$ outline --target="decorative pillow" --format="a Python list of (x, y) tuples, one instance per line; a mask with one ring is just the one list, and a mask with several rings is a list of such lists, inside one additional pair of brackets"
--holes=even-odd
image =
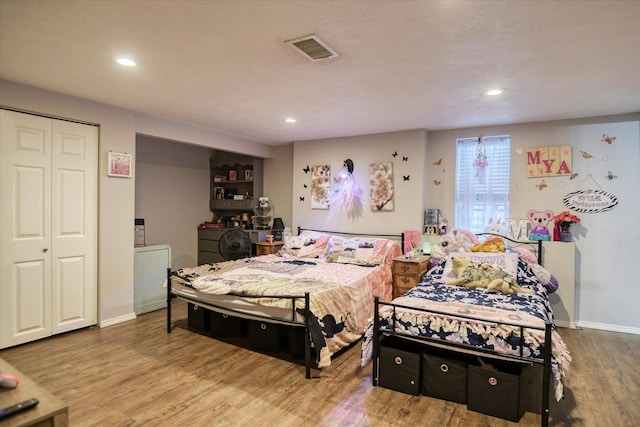
[(464, 257), (469, 258), (473, 263), (486, 264), (492, 267), (500, 269), (511, 276), (516, 277), (518, 264), (518, 259), (519, 255), (516, 253), (506, 253), (500, 252), (494, 253), (472, 252), (451, 252), (447, 259), (442, 277), (442, 280), (447, 283), (457, 278), (457, 277), (453, 269), (452, 257)]
[(375, 239), (355, 238), (347, 239), (339, 237), (333, 237), (333, 250), (329, 256), (329, 261), (334, 262), (373, 266), (382, 264), (390, 247), (391, 241), (387, 239)]
[(332, 236), (324, 234), (315, 236), (302, 235), (290, 237), (283, 247), (282, 252), (283, 256), (286, 256), (296, 258), (311, 258), (324, 259), (327, 254), (331, 237)]

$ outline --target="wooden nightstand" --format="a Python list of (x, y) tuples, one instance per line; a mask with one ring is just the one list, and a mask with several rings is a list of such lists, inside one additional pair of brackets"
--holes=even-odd
[(278, 252), (283, 246), (284, 242), (282, 241), (274, 241), (273, 243), (269, 243), (265, 241), (266, 242), (256, 242), (256, 256), (266, 255), (270, 254), (274, 254)]
[(394, 258), (393, 263), (393, 298), (395, 298), (402, 295), (417, 285), (421, 281), (427, 270), (430, 257), (422, 255), (420, 256), (409, 258), (402, 256)]

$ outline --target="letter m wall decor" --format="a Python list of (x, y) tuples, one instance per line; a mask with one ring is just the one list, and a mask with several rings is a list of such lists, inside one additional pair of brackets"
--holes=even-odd
[(535, 178), (571, 175), (572, 167), (572, 146), (552, 146), (550, 147), (543, 147), (531, 149), (527, 149), (527, 174), (528, 178)]

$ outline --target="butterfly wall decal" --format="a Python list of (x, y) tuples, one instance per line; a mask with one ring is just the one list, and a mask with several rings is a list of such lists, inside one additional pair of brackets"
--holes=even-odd
[(408, 156), (403, 156), (403, 161), (408, 161)]
[(394, 158), (397, 157), (398, 154), (396, 150), (393, 154), (392, 152), (392, 155)]
[(609, 180), (617, 179), (619, 177), (615, 175), (610, 171), (608, 171), (608, 174), (604, 177)]
[(308, 186), (307, 184), (303, 184), (303, 186), (305, 189), (309, 187)]
[(410, 179), (410, 175), (409, 175), (404, 176), (403, 174), (403, 180), (405, 181), (409, 181)]
[(580, 174), (576, 173), (572, 173), (569, 178), (571, 180), (573, 180)]
[(304, 196), (300, 196), (299, 198), (302, 203), (305, 199), (305, 197)]
[(594, 157), (589, 153), (586, 151), (580, 150), (580, 152), (583, 158), (588, 159), (590, 159)]
[(310, 172), (310, 168), (308, 165), (304, 168), (303, 167), (303, 171), (305, 172), (305, 174), (309, 172)]
[(542, 180), (540, 184), (537, 184), (534, 186), (540, 190), (544, 190), (543, 189), (548, 187), (545, 181), (546, 180)]
[(434, 185), (439, 186), (441, 183), (442, 182), (434, 179)]
[(442, 164), (442, 158), (440, 158), (440, 159), (433, 163), (433, 165), (434, 165), (438, 166)]
[(600, 141), (605, 142), (608, 144), (612, 144), (615, 141), (616, 137), (611, 137), (606, 134), (603, 134), (602, 140)]

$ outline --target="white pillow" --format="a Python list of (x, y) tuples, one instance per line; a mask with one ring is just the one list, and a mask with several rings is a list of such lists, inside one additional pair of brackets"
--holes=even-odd
[(333, 246), (332, 251), (329, 256), (329, 260), (333, 262), (355, 264), (372, 266), (382, 264), (391, 245), (391, 241), (387, 239), (353, 238), (342, 238), (333, 236)]
[(331, 235), (319, 234), (314, 236), (304, 235), (295, 236), (291, 237), (286, 241), (282, 250), (282, 255), (291, 258), (307, 258), (324, 259), (328, 252), (331, 239)]
[(520, 254), (514, 253), (510, 253), (500, 252), (496, 253), (490, 252), (453, 252), (448, 255), (443, 274), (442, 276), (442, 280), (447, 283), (457, 278), (456, 274), (453, 270), (453, 263), (451, 260), (452, 257), (465, 257), (471, 259), (472, 262), (479, 264), (486, 264), (492, 267), (497, 268), (514, 277), (517, 277), (518, 259)]

